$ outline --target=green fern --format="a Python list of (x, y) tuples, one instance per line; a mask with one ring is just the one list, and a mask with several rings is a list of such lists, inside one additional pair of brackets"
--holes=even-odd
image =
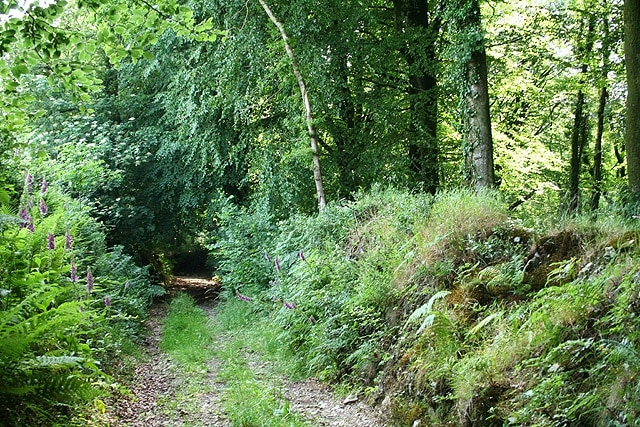
[(405, 329), (410, 323), (414, 323), (425, 317), (416, 333), (418, 335), (427, 328), (433, 326), (436, 321), (436, 319), (440, 313), (433, 310), (433, 306), (436, 301), (443, 299), (450, 294), (450, 291), (442, 290), (433, 295), (426, 303), (415, 310), (409, 317), (405, 325)]
[(500, 319), (503, 315), (503, 311), (498, 311), (489, 315), (479, 322), (472, 328), (468, 331), (466, 335), (467, 339), (474, 337), (474, 336), (486, 326), (496, 319)]

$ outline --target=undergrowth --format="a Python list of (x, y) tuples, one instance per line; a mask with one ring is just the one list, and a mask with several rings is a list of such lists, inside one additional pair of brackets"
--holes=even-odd
[(3, 402), (0, 412), (1, 421), (10, 426), (55, 425), (79, 425), (86, 411), (102, 415), (105, 411), (104, 396), (120, 386), (114, 378), (122, 368), (121, 360), (142, 331), (140, 324), (153, 297), (161, 294), (163, 289), (152, 285), (146, 268), (136, 266), (120, 247), (108, 248), (103, 227), (91, 216), (89, 207), (71, 199), (41, 177), (36, 178), (26, 172), (23, 192), (17, 197), (0, 199), (0, 398)]
[[(580, 217), (558, 221), (552, 226), (524, 227), (537, 222), (511, 215), (497, 195), (455, 191), (432, 196), (414, 195), (388, 190), (360, 195), (355, 202), (328, 206), (322, 214), (313, 217), (297, 216), (282, 222), (250, 228), (255, 214), (228, 217), (222, 234), (213, 237), (212, 246), (228, 271), (238, 262), (251, 276), (234, 275), (225, 285), (223, 306), (243, 307), (242, 323), (257, 330), (270, 331), (272, 352), (295, 356), (288, 366), (299, 375), (311, 375), (349, 387), (384, 408), (392, 425), (412, 426), (418, 419), (428, 425), (492, 426), (497, 425), (636, 425), (640, 411), (637, 377), (639, 346), (640, 277), (637, 225), (612, 213), (601, 220)], [(240, 238), (227, 241), (238, 225), (255, 232), (245, 252)], [(228, 252), (229, 242), (240, 245)]]

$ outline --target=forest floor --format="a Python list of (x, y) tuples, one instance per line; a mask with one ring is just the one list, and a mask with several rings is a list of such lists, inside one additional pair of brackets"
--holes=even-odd
[[(158, 427), (191, 426), (225, 427), (234, 425), (224, 412), (225, 389), (230, 386), (218, 377), (223, 361), (214, 358), (208, 361), (206, 372), (193, 373), (182, 371), (160, 347), (163, 321), (168, 313), (168, 304), (162, 303), (153, 306), (146, 322), (149, 334), (143, 345), (144, 356), (136, 363), (134, 375), (129, 386), (130, 395), (123, 395), (110, 405), (110, 425), (114, 427)], [(288, 410), (297, 413), (311, 426), (326, 427), (381, 427), (385, 425), (378, 411), (357, 398), (340, 398), (326, 385), (316, 380), (292, 381), (280, 376), (277, 380), (283, 391), (282, 396), (287, 402)], [(173, 291), (190, 293), (211, 319), (215, 315), (215, 299), (209, 291), (218, 285), (204, 278), (180, 277), (174, 282)], [(236, 356), (245, 359), (258, 378), (273, 382), (275, 374), (271, 363), (254, 353), (237, 354)], [(221, 335), (217, 340), (225, 340)]]

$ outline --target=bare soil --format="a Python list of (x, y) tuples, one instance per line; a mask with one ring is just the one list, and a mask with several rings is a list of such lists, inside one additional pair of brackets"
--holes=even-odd
[[(222, 402), (225, 385), (216, 378), (220, 362), (210, 359), (204, 381), (201, 385), (202, 392), (197, 393), (195, 404), (198, 410), (183, 409), (170, 403), (189, 380), (171, 361), (168, 356), (159, 349), (162, 323), (167, 313), (167, 304), (160, 304), (152, 307), (146, 324), (150, 332), (144, 344), (143, 349), (146, 355), (146, 360), (136, 365), (133, 380), (129, 387), (131, 394), (122, 396), (108, 405), (110, 425), (114, 427), (152, 427), (195, 426), (228, 427), (232, 425), (225, 415)], [(354, 397), (345, 399), (337, 397), (330, 387), (313, 379), (302, 381), (290, 381), (283, 379), (286, 386), (285, 397), (289, 402), (291, 410), (300, 414), (314, 426), (323, 427), (381, 427), (385, 426), (380, 413), (364, 402)], [(216, 294), (219, 283), (203, 278), (194, 278), (182, 277), (174, 280), (174, 289), (191, 293), (195, 297), (206, 296), (203, 307), (212, 317), (216, 311), (211, 309), (211, 297)], [(255, 355), (251, 355), (253, 365), (266, 367), (267, 363), (254, 359)]]

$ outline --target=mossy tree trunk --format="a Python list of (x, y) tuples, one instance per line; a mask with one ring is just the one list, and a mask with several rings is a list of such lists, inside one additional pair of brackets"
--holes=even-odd
[(626, 105), (626, 129), (625, 140), (628, 181), (630, 189), (636, 194), (640, 194), (640, 0), (624, 0), (624, 45), (626, 70), (628, 90)]
[(493, 188), (495, 184), (493, 156), (493, 144), (489, 103), (487, 71), (486, 54), (484, 46), (471, 53), (466, 69), (469, 87), (465, 99), (466, 109), (467, 131), (465, 137), (465, 157), (468, 183), (478, 189)]
[(479, 0), (460, 0), (449, 5), (449, 13), (453, 18), (459, 46), (461, 91), (462, 117), (462, 148), (464, 163), (464, 180), (466, 184), (479, 190), (495, 187), (495, 181), (492, 130), (488, 89), (488, 71), (485, 44)]

